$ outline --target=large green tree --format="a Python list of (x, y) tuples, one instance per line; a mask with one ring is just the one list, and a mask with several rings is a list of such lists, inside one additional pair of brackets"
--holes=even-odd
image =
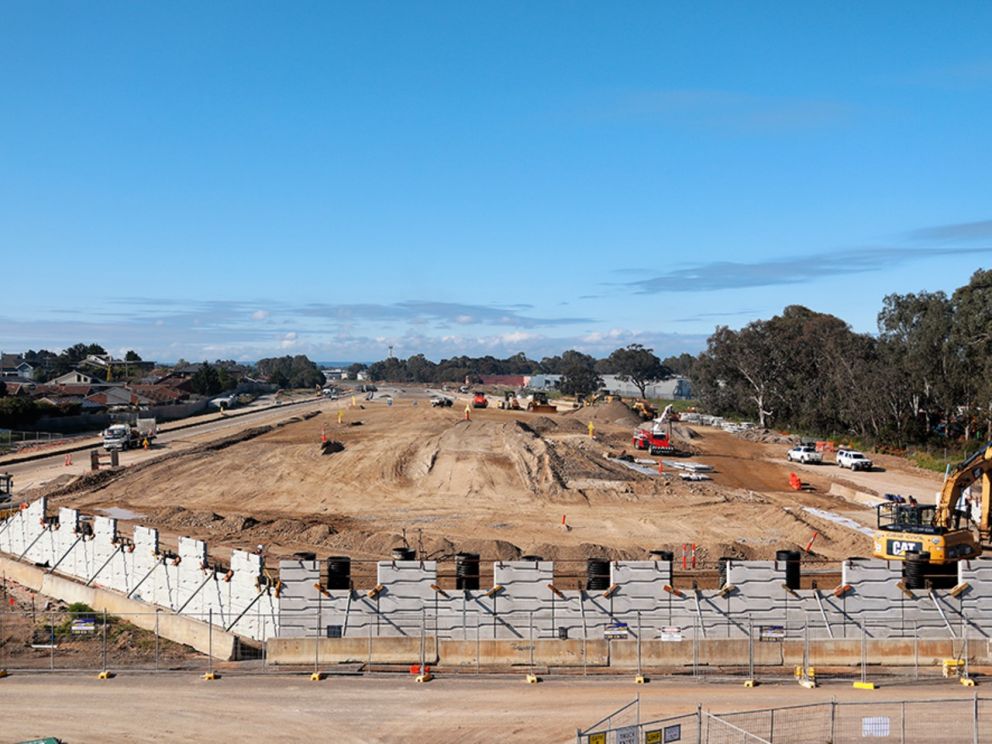
[(671, 371), (662, 365), (658, 357), (653, 354), (653, 350), (645, 347), (640, 344), (635, 343), (614, 351), (610, 356), (609, 360), (611, 367), (620, 379), (631, 382), (637, 387), (642, 398), (646, 396), (646, 388), (649, 383), (661, 380), (671, 375)]

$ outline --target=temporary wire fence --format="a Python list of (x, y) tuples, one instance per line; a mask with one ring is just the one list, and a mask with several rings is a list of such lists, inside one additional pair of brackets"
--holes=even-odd
[[(182, 616), (199, 636), (198, 650), (167, 639), (186, 637), (174, 629), (175, 614), (165, 608), (141, 613), (106, 614), (87, 608), (48, 603), (29, 609), (8, 607), (0, 605), (0, 669), (45, 671), (105, 669), (162, 671), (203, 667), (206, 657), (238, 659), (229, 669), (247, 673), (278, 671), (393, 671), (405, 665), (438, 666), (463, 673), (520, 670), (543, 675), (609, 672), (642, 676), (687, 676), (710, 679), (777, 679), (794, 675), (814, 684), (819, 681), (867, 681), (881, 676), (914, 679), (969, 676), (971, 663), (985, 661), (990, 651), (988, 638), (965, 634), (965, 624), (953, 638), (922, 639), (923, 628), (906, 636), (878, 638), (870, 625), (859, 626), (859, 636), (832, 640), (814, 637), (814, 629), (809, 624), (772, 626), (735, 623), (733, 628), (716, 625), (665, 626), (639, 612), (607, 624), (582, 616), (570, 627), (543, 611), (499, 617), (477, 612), (458, 617), (432, 612), (432, 608), (351, 617), (337, 613), (317, 613), (285, 640), (311, 641), (312, 658), (270, 656), (273, 636), (253, 642), (237, 638), (234, 650), (220, 645), (232, 643), (224, 620), (212, 612)], [(256, 627), (275, 627), (259, 608), (252, 619)], [(203, 644), (217, 644), (212, 655)]]
[(698, 708), (695, 713), (649, 721), (629, 720), (628, 710), (640, 710), (639, 700), (632, 701), (588, 727), (576, 731), (576, 744), (742, 744), (851, 744), (869, 739), (907, 744), (929, 744), (937, 738), (944, 744), (987, 744), (992, 741), (992, 699), (975, 696), (964, 698), (871, 702), (829, 702), (726, 713), (714, 713)]

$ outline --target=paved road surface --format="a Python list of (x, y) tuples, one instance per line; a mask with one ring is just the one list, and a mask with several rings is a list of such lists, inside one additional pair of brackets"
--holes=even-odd
[[(304, 411), (314, 409), (329, 410), (346, 405), (346, 401), (333, 401), (315, 398), (304, 402), (288, 404), (274, 408), (225, 418), (212, 418), (195, 426), (173, 431), (161, 431), (155, 441), (155, 446), (148, 450), (131, 450), (121, 453), (120, 462), (126, 466), (169, 452), (179, 451), (224, 434), (231, 434), (244, 429), (285, 419)], [(14, 475), (15, 498), (18, 493), (64, 474), (79, 475), (89, 470), (89, 450), (72, 453), (73, 465), (65, 466), (65, 455), (61, 453), (28, 462), (12, 464), (0, 464), (0, 471)]]

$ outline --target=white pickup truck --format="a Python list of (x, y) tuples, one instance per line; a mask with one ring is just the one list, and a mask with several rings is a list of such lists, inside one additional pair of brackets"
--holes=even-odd
[(787, 456), (788, 461), (810, 464), (822, 464), (822, 454), (818, 451), (814, 445), (798, 445), (788, 451)]
[(855, 471), (870, 471), (874, 465), (872, 461), (859, 451), (844, 449), (838, 449), (836, 457), (836, 462), (839, 467), (845, 467)]

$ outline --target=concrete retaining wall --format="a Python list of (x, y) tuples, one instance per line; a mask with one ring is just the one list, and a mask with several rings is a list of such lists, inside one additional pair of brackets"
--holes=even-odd
[(46, 517), (46, 501), (43, 497), (0, 525), (0, 552), (54, 572), (47, 575), (53, 583), (58, 575), (91, 586), (74, 589), (68, 585), (60, 588), (64, 595), (78, 594), (81, 602), (91, 588), (109, 590), (136, 602), (152, 613), (157, 606), (204, 622), (212, 615), (214, 624), (224, 630), (261, 641), (276, 634), (279, 610), (275, 592), (265, 579), (263, 562), (260, 556), (238, 550), (231, 551), (230, 571), (213, 568), (204, 542), (184, 537), (179, 538), (176, 550), (168, 550), (160, 544), (157, 530), (140, 526), (134, 528), (132, 541), (122, 539), (118, 532), (116, 519), (105, 517), (85, 518), (75, 509), (61, 508), (56, 519)]
[(562, 590), (553, 586), (554, 567), (551, 562), (513, 561), (496, 562), (493, 567), (494, 586), (476, 590), (439, 590), (436, 562), (379, 562), (376, 593), (365, 589), (321, 591), (319, 562), (282, 561), (279, 572), (285, 584), (280, 605), (280, 636), (329, 635), (327, 625), (346, 637), (373, 635), (418, 637), (422, 630), (446, 640), (602, 639), (609, 626), (624, 622), (631, 637), (653, 640), (679, 633), (709, 640), (780, 634), (799, 639), (807, 626), (811, 638), (829, 640), (860, 638), (862, 631), (870, 638), (911, 637), (960, 638), (966, 627), (970, 636), (992, 637), (992, 558), (961, 563), (959, 580), (969, 585), (955, 596), (948, 590), (906, 592), (901, 587), (901, 563), (856, 558), (843, 563), (841, 584), (789, 591), (785, 584), (785, 566), (774, 561), (729, 562), (723, 590), (694, 590), (688, 587), (671, 588), (672, 574), (669, 562), (621, 561), (612, 562), (609, 591)]
[(237, 642), (235, 634), (225, 632), (215, 627), (211, 633), (208, 623), (187, 616), (164, 612), (157, 612), (141, 601), (128, 599), (115, 592), (92, 586), (86, 587), (75, 581), (49, 573), (43, 569), (0, 556), (0, 572), (6, 577), (33, 590), (67, 603), (82, 602), (97, 611), (120, 616), (133, 625), (151, 631), (158, 629), (159, 635), (174, 642), (190, 646), (202, 653), (212, 653), (215, 658), (229, 660), (235, 657)]
[[(428, 636), (425, 640), (425, 658), (428, 664), (453, 667), (582, 667), (632, 670), (638, 668), (638, 645), (636, 640), (562, 640), (538, 640), (534, 641), (490, 640), (469, 641), (436, 639)], [(400, 638), (347, 639), (277, 638), (268, 643), (267, 662), (274, 665), (301, 665), (349, 663), (415, 664), (420, 662), (420, 639)], [(691, 668), (694, 662), (701, 667), (748, 668), (751, 651), (747, 639), (689, 640), (670, 642), (653, 640), (640, 643), (640, 667), (663, 669)], [(951, 640), (922, 640), (886, 639), (869, 641), (867, 651), (870, 665), (933, 667), (944, 659), (962, 655), (962, 645)], [(815, 667), (859, 666), (861, 658), (861, 640), (832, 641), (816, 640), (809, 643), (809, 664)], [(794, 668), (803, 663), (804, 643), (799, 641), (757, 642), (753, 644), (754, 666)], [(985, 664), (992, 660), (987, 645), (975, 643), (969, 647), (970, 663)]]
[[(928, 639), (992, 638), (992, 557), (959, 563), (958, 590), (907, 591), (902, 588), (901, 563), (853, 558), (842, 563), (840, 585), (791, 590), (785, 586), (785, 566), (774, 561), (728, 562), (724, 588), (702, 590), (672, 585), (672, 567), (669, 561), (612, 561), (609, 590), (563, 589), (554, 585), (554, 564), (549, 561), (498, 561), (493, 564), (493, 585), (475, 590), (442, 589), (438, 583), (438, 564), (433, 561), (379, 561), (375, 585), (332, 591), (322, 584), (319, 561), (281, 561), (279, 594), (267, 578), (262, 557), (242, 550), (232, 550), (230, 570), (214, 568), (205, 542), (180, 536), (174, 551), (162, 546), (156, 530), (136, 525), (132, 541), (121, 538), (114, 518), (90, 518), (63, 507), (55, 520), (48, 516), (43, 498), (0, 525), (0, 552), (53, 570), (58, 575), (175, 613), (204, 621), (210, 612), (220, 630), (255, 639), (316, 637), (353, 639), (434, 637), (446, 642), (583, 640), (588, 665), (590, 642), (604, 640), (608, 635), (674, 643), (678, 637), (705, 642), (754, 637), (802, 638), (806, 631), (813, 640), (877, 639), (918, 637)], [(61, 596), (88, 595), (83, 589), (61, 586)]]

